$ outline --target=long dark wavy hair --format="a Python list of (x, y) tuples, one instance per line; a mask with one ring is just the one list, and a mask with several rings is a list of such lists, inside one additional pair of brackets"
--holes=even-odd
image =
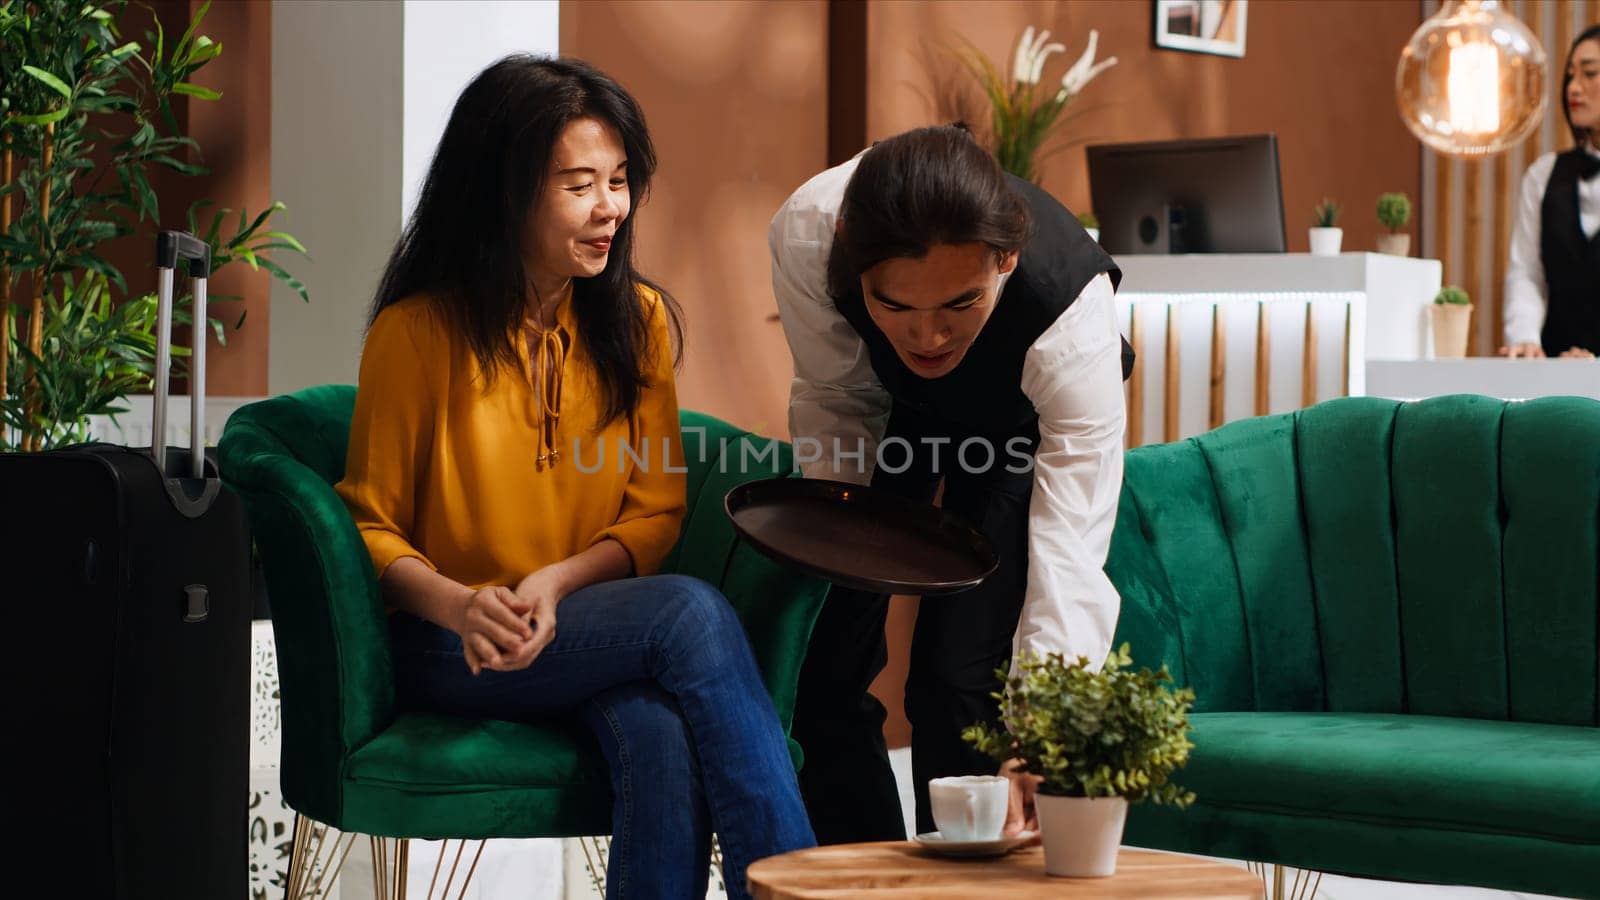
[(1031, 235), (1032, 225), (1027, 202), (1012, 188), (998, 163), (961, 124), (917, 128), (876, 143), (862, 157), (845, 190), (839, 214), (843, 228), (832, 244), (828, 265), (828, 288), (836, 302), (859, 295), (861, 273), (890, 258), (924, 258), (934, 244), (984, 243), (999, 254), (1022, 249)]
[(1573, 57), (1579, 45), (1588, 40), (1600, 41), (1600, 23), (1588, 26), (1573, 42), (1566, 59), (1560, 95), (1562, 109), (1576, 146), (1580, 151), (1588, 145), (1590, 129), (1577, 127), (1572, 122), (1571, 111), (1566, 102), (1566, 93), (1572, 79), (1571, 68)]
[(522, 255), (526, 225), (546, 185), (556, 141), (570, 122), (590, 116), (614, 127), (623, 140), (633, 212), (616, 228), (606, 268), (594, 278), (573, 278), (572, 310), (603, 399), (601, 425), (632, 413), (649, 381), (644, 361), (656, 352), (638, 287), (646, 285), (660, 293), (680, 355), (682, 339), (681, 311), (671, 295), (635, 271), (634, 223), (639, 205), (644, 201), (657, 160), (642, 110), (632, 96), (606, 74), (579, 60), (518, 54), (501, 59), (477, 75), (458, 98), (424, 181), (416, 207), (387, 264), (373, 304), (369, 325), (384, 309), (412, 295), (427, 294), (448, 326), (464, 338), (489, 383), (503, 365), (520, 372), (518, 338), (525, 319), (530, 282)]

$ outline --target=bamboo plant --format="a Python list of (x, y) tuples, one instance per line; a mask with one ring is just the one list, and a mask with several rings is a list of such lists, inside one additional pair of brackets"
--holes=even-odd
[[(41, 450), (84, 438), (88, 417), (125, 411), (117, 402), (129, 393), (149, 388), (155, 348), (153, 298), (142, 290), (130, 293), (127, 279), (105, 255), (107, 242), (133, 233), (151, 238), (164, 220), (149, 173), (157, 167), (190, 176), (205, 174), (197, 144), (180, 130), (173, 102), (211, 102), (222, 95), (191, 80), (196, 72), (221, 54), (222, 46), (197, 32), (210, 4), (197, 11), (180, 39), (171, 43), (158, 20), (142, 42), (124, 39), (119, 26), (129, 7), (125, 0), (101, 3), (66, 0), (0, 0), (0, 450)], [(252, 218), (242, 211), (232, 234), (223, 235), (224, 214), (203, 201), (190, 209), (184, 223), (212, 246), (214, 271), (237, 260), (268, 271), (308, 300), (306, 288), (270, 258), (274, 251), (306, 252), (293, 236), (264, 228), (281, 203)], [(210, 226), (201, 234), (199, 214), (210, 212)], [(179, 302), (176, 320), (186, 322), (188, 305)], [(221, 322), (207, 324), (223, 339)]]

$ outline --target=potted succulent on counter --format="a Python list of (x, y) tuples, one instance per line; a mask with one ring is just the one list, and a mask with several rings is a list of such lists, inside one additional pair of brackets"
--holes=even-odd
[(1435, 358), (1460, 358), (1466, 355), (1470, 326), (1472, 307), (1469, 295), (1462, 289), (1453, 285), (1442, 288), (1435, 297), (1433, 303), (1429, 308), (1429, 314)]
[(1048, 874), (1069, 877), (1101, 877), (1113, 874), (1129, 803), (1148, 801), (1185, 808), (1195, 796), (1167, 780), (1172, 772), (1187, 762), (1190, 750), (1188, 712), (1195, 698), (1191, 689), (1173, 689), (1168, 671), (1133, 670), (1127, 644), (1113, 651), (1098, 671), (1092, 670), (1084, 656), (1069, 664), (1061, 654), (1024, 658), (997, 698), (1001, 701), (1001, 729), (979, 724), (965, 730), (962, 738), (998, 761), (1022, 760), (1022, 771), (1042, 778), (1035, 799)]
[(1411, 202), (1405, 193), (1385, 193), (1379, 197), (1376, 212), (1378, 222), (1390, 232), (1377, 237), (1377, 252), (1399, 256), (1409, 256), (1411, 234), (1400, 231), (1409, 223), (1412, 212)]
[(1314, 210), (1314, 227), (1309, 229), (1310, 254), (1321, 256), (1338, 256), (1342, 241), (1342, 229), (1337, 226), (1337, 220), (1341, 207), (1332, 200), (1325, 198)]

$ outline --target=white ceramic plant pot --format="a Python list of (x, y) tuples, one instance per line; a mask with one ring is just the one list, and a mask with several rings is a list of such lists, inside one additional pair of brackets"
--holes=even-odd
[(1411, 237), (1409, 233), (1401, 233), (1397, 234), (1384, 234), (1377, 237), (1377, 251), (1382, 254), (1392, 255), (1404, 257), (1409, 256)]
[(1434, 354), (1434, 358), (1461, 358), (1466, 355), (1472, 304), (1435, 304), (1428, 306)]
[(1114, 875), (1118, 849), (1122, 838), (1128, 805), (1123, 797), (1101, 798), (1066, 797), (1038, 794), (1035, 800), (1045, 858), (1046, 873), (1052, 876), (1071, 877), (1105, 877)]
[(1337, 256), (1340, 252), (1342, 240), (1342, 228), (1336, 228), (1315, 227), (1309, 229), (1310, 251), (1312, 255), (1323, 256)]
[(1090, 227), (1085, 229), (1091, 240), (1098, 242), (1100, 238), (1100, 229), (1096, 227)]

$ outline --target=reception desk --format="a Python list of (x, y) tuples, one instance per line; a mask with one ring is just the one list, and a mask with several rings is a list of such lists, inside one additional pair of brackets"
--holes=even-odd
[(1304, 254), (1130, 255), (1116, 258), (1124, 276), (1117, 297), (1125, 330), (1139, 357), (1129, 385), (1129, 446), (1181, 439), (1236, 419), (1296, 409), (1334, 397), (1367, 393), (1368, 364), (1375, 360), (1416, 360), (1426, 358), (1429, 340), (1426, 309), (1441, 286), (1442, 268), (1439, 261), (1351, 252), (1331, 258)]
[(1505, 399), (1529, 399), (1548, 396), (1581, 396), (1600, 400), (1600, 359), (1528, 359), (1468, 358), (1433, 360), (1373, 360), (1367, 364), (1367, 393), (1373, 396), (1409, 400), (1459, 393), (1479, 394)]

